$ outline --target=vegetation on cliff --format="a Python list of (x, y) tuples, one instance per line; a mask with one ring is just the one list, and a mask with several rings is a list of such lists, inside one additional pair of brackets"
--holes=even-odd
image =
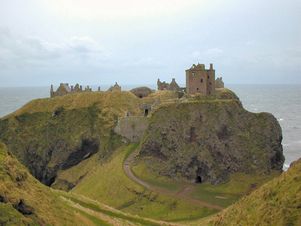
[(162, 106), (155, 111), (151, 117), (149, 126), (141, 145), (140, 158), (147, 163), (147, 167), (162, 175), (168, 176), (174, 179), (184, 178), (198, 183), (209, 182), (213, 184), (218, 184), (227, 181), (230, 174), (239, 172), (246, 173), (256, 173), (269, 174), (272, 170), (281, 171), (284, 160), (281, 143), (282, 137), (281, 129), (277, 121), (271, 114), (265, 113), (261, 113), (257, 114), (248, 112), (242, 108), (240, 101), (236, 99), (203, 99), (200, 97), (187, 102), (177, 103), (173, 103)]
[[(210, 215), (236, 201), (242, 196), (254, 190), (267, 180), (281, 172), (284, 159), (281, 144), (281, 129), (276, 119), (269, 113), (254, 114), (244, 110), (238, 98), (232, 91), (219, 88), (214, 96), (185, 96), (179, 99), (179, 93), (168, 91), (155, 92), (142, 99), (129, 92), (97, 92), (78, 93), (52, 98), (34, 100), (12, 114), (0, 119), (0, 140), (7, 145), (7, 149), (23, 163), (35, 177), (45, 184), (57, 188), (72, 191), (68, 193), (54, 191), (36, 181), (11, 155), (7, 154), (6, 148), (2, 145), (0, 159), (4, 164), (0, 165), (0, 221), (15, 224), (63, 224), (76, 221), (89, 225), (108, 224), (158, 225), (159, 223), (142, 217), (148, 217), (155, 219), (181, 222), (193, 220)], [(125, 116), (128, 112), (133, 116), (143, 115), (143, 104), (152, 106), (151, 111), (146, 120), (148, 125), (140, 144), (124, 144), (130, 142), (114, 132), (118, 119)], [(125, 158), (136, 149), (140, 150), (133, 172), (148, 183), (178, 193), (185, 194), (180, 197), (149, 190), (127, 177), (123, 168)], [(219, 215), (207, 222), (211, 224), (227, 223), (226, 219), (235, 219), (239, 206), (227, 215)], [(208, 204), (206, 208), (195, 205), (192, 199)], [(259, 203), (254, 196), (254, 205)], [(182, 198), (188, 194), (190, 199)], [(290, 201), (296, 197), (290, 196)], [(141, 217), (130, 215), (137, 214)]]
[(262, 186), (251, 194), (243, 198), (236, 203), (210, 219), (203, 222), (201, 224), (216, 225), (272, 225), (276, 226), (289, 225), (301, 225), (301, 158), (299, 160), (293, 163), (287, 172), (284, 172), (283, 174)]
[[(0, 120), (0, 138), (23, 164), (27, 166), (33, 175), (46, 185), (50, 185), (55, 182), (58, 172), (65, 170), (79, 163), (97, 153), (99, 158), (103, 158), (111, 153), (119, 144), (120, 139), (112, 131), (117, 121), (118, 117), (122, 116), (128, 111), (132, 112), (136, 115), (139, 111), (139, 99), (131, 93), (127, 92), (120, 93), (116, 92), (109, 93), (87, 93), (67, 95), (62, 97), (40, 99), (32, 101), (16, 112)], [(72, 188), (74, 184), (66, 182), (64, 186), (68, 189)]]
[(12, 156), (8, 153), (6, 147), (0, 142), (0, 225), (70, 225), (75, 224), (78, 219), (73, 209), (60, 199), (58, 195), (54, 193), (47, 187), (41, 184), (28, 173), (27, 169), (23, 166)]
[(188, 201), (183, 200), (173, 197), (156, 193), (149, 190), (136, 183), (126, 176), (123, 169), (123, 162), (130, 152), (134, 151), (137, 145), (132, 145), (120, 148), (103, 164), (95, 166), (91, 172), (82, 180), (79, 183), (75, 188), (70, 191), (74, 194), (79, 194), (104, 203), (120, 210), (133, 214), (137, 214), (140, 216), (163, 220), (173, 221), (177, 221), (185, 219), (197, 219), (215, 213), (216, 210), (201, 207), (193, 204)]

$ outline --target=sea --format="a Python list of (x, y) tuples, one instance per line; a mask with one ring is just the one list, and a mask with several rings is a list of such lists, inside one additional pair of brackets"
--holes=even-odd
[[(290, 163), (301, 157), (301, 84), (295, 85), (241, 85), (234, 84), (232, 85), (227, 85), (227, 87), (234, 91), (240, 99), (245, 109), (251, 112), (268, 112), (273, 114), (277, 119), (281, 125), (283, 136), (283, 146), (285, 158), (285, 163), (284, 167), (285, 171), (289, 167)], [(31, 100), (38, 98), (44, 98), (49, 97), (49, 87), (0, 87), (0, 117), (2, 117), (13, 112)], [(123, 89), (129, 90), (132, 88), (140, 86), (138, 85), (132, 85), (130, 86), (123, 86)], [(109, 87), (102, 87), (103, 91)], [(97, 87), (91, 87), (95, 90)], [(150, 86), (148, 87), (155, 88), (154, 86)]]

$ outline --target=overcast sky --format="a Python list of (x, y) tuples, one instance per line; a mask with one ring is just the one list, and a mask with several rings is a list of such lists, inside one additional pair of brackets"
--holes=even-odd
[(301, 83), (301, 0), (295, 0), (183, 0), (45, 0), (0, 0), (0, 86), (45, 86), (62, 82), (90, 84), (113, 84), (116, 80), (121, 84), (155, 84), (158, 77), (169, 82), (174, 76), (179, 83), (185, 83), (185, 70), (195, 63), (214, 63), (217, 76), (222, 76), (226, 83)]

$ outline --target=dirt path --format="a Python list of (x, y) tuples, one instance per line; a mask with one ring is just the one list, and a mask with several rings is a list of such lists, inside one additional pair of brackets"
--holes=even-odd
[[(151, 225), (173, 226), (181, 226), (181, 224), (174, 223), (157, 220), (129, 215), (127, 217), (126, 213), (119, 211), (109, 206), (99, 203), (96, 201), (83, 196), (79, 196), (83, 199), (88, 201), (89, 202), (95, 203), (104, 207), (105, 207), (104, 210), (109, 211), (113, 213), (123, 215), (123, 217), (119, 216), (113, 216), (107, 215), (98, 211), (93, 210), (89, 208), (82, 206), (82, 205), (67, 198), (62, 196), (60, 196), (61, 198), (71, 206), (88, 214), (97, 218), (102, 221), (106, 222), (108, 224), (116, 226), (126, 226), (145, 225), (149, 225), (151, 222)], [(148, 223), (135, 222), (135, 221), (141, 220), (148, 221)], [(126, 217), (134, 218), (136, 220), (125, 219)]]
[(137, 183), (150, 190), (159, 193), (166, 195), (171, 196), (189, 201), (189, 202), (200, 206), (218, 210), (222, 210), (224, 208), (223, 207), (202, 201), (198, 199), (194, 199), (188, 195), (193, 191), (194, 188), (192, 184), (185, 185), (183, 189), (177, 192), (171, 191), (167, 189), (160, 187), (152, 185), (135, 176), (131, 169), (131, 166), (137, 154), (137, 150), (136, 150), (130, 154), (124, 162), (123, 168), (126, 175), (131, 179)]

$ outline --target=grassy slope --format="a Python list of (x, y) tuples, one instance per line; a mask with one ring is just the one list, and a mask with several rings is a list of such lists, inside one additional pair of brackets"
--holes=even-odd
[[(25, 168), (12, 156), (8, 153), (4, 145), (0, 142), (0, 225), (87, 225), (101, 225), (105, 226), (110, 225), (161, 225), (161, 223), (123, 213), (100, 203), (75, 195), (61, 191), (55, 191), (43, 185), (31, 176)], [(32, 212), (32, 214), (22, 214), (15, 206), (22, 200)]]
[[(50, 181), (52, 177), (56, 176), (56, 172), (66, 161), (70, 155), (80, 148), (84, 139), (95, 143), (99, 143), (98, 157), (102, 158), (109, 155), (111, 151), (115, 149), (116, 136), (112, 132), (118, 117), (123, 116), (128, 110), (133, 114), (140, 114), (140, 99), (129, 92), (86, 92), (88, 93), (72, 94), (61, 97), (39, 99), (31, 101), (20, 109), (0, 120), (0, 140), (8, 146), (8, 147), (20, 161), (30, 169), (31, 173), (41, 180)], [(63, 188), (69, 184), (67, 183), (75, 184), (86, 172), (79, 174), (66, 183), (56, 183), (56, 187)], [(53, 116), (56, 111), (61, 113), (57, 116)], [(81, 159), (76, 160), (81, 162)]]
[[(194, 185), (194, 189), (190, 195), (191, 197), (205, 201), (209, 203), (218, 205), (226, 207), (232, 204), (236, 201), (242, 196), (248, 193), (253, 189), (258, 187), (274, 177), (280, 173), (275, 172), (268, 175), (251, 175), (239, 173), (231, 175), (230, 179), (227, 183), (216, 185), (211, 185), (210, 183), (206, 183), (198, 184)], [(158, 174), (147, 167), (144, 161), (138, 161), (132, 168), (135, 175), (153, 185), (167, 189), (171, 191), (179, 191), (186, 185), (187, 185), (187, 181), (183, 180), (176, 181), (164, 176)]]
[(177, 200), (170, 197), (161, 195), (148, 191), (128, 178), (125, 174), (123, 170), (122, 164), (127, 155), (136, 148), (136, 145), (131, 145), (126, 148), (117, 150), (109, 161), (101, 165), (96, 166), (89, 175), (86, 176), (72, 191), (72, 193), (84, 195), (88, 197), (102, 202), (126, 212), (146, 217), (163, 220), (174, 220), (172, 221), (193, 219), (203, 217), (213, 213), (215, 211), (204, 208), (200, 208), (182, 200)]
[(286, 172), (285, 172), (278, 177), (267, 183), (247, 196), (243, 198), (233, 205), (226, 209), (222, 212), (208, 219), (196, 223), (196, 225), (267, 225), (280, 226), (284, 225), (291, 226), (296, 225), (301, 225), (301, 158)]
[[(2, 198), (2, 202), (0, 202), (0, 225), (28, 225), (26, 224), (34, 225), (38, 224), (61, 225), (69, 225), (76, 224), (77, 218), (72, 208), (68, 206), (54, 193), (47, 187), (41, 184), (29, 174), (27, 170), (13, 157), (8, 154), (5, 146), (0, 143), (0, 195)], [(20, 201), (22, 199), (24, 203), (32, 209), (33, 214), (28, 215), (24, 215), (14, 208)]]

